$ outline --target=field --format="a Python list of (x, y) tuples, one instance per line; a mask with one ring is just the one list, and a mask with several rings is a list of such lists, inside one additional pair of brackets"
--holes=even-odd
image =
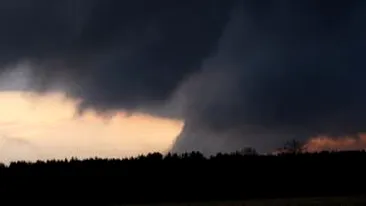
[[(48, 199), (55, 199), (64, 204), (71, 202), (82, 201), (88, 204), (102, 202), (106, 205), (123, 206), (135, 205), (161, 202), (166, 204), (150, 204), (150, 206), (230, 206), (323, 205), (366, 205), (366, 181), (365, 177), (366, 169), (362, 163), (366, 161), (366, 151), (347, 151), (342, 152), (298, 153), (274, 155), (248, 155), (239, 153), (227, 154), (220, 154), (206, 158), (202, 154), (195, 152), (180, 155), (170, 154), (165, 156), (159, 153), (154, 153), (127, 159), (114, 159), (56, 160), (44, 162), (18, 162), (5, 166), (0, 167), (0, 190), (3, 202), (12, 202), (11, 206), (24, 200), (13, 196), (24, 196), (34, 192), (34, 197), (40, 194), (47, 194), (47, 198), (34, 198), (29, 200), (37, 205), (44, 202), (48, 204)], [(214, 202), (214, 200), (241, 200), (252, 200), (253, 201), (238, 201)], [(299, 197), (321, 197), (325, 198), (293, 199)], [(266, 197), (275, 197), (284, 199), (265, 200)], [(185, 202), (185, 204), (173, 204), (173, 202)], [(194, 201), (203, 201), (200, 203), (191, 203)], [(258, 197), (257, 201), (250, 199)], [(360, 194), (365, 194), (361, 199)], [(64, 188), (68, 188), (66, 194)]]
[(366, 205), (366, 197), (335, 197), (333, 198), (317, 198), (295, 199), (279, 199), (263, 200), (241, 201), (215, 202), (193, 203), (174, 203), (176, 204), (168, 203), (160, 204), (138, 205), (126, 205), (129, 206), (314, 206), (357, 206)]

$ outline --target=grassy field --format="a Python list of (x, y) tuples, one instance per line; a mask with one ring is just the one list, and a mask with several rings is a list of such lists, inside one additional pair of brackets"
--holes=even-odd
[[(335, 197), (333, 198), (317, 198), (295, 199), (281, 199), (263, 200), (241, 201), (215, 202), (193, 203), (178, 203), (174, 204), (170, 203), (159, 204), (141, 205), (137, 206), (314, 206), (312, 205), (319, 206), (356, 206), (366, 205), (366, 197)], [(136, 206), (138, 205), (133, 205)]]

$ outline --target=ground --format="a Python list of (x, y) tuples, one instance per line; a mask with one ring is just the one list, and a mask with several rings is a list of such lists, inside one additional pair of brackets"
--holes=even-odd
[(332, 198), (317, 198), (295, 199), (281, 199), (263, 200), (241, 201), (214, 202), (190, 203), (178, 203), (174, 204), (170, 203), (161, 204), (139, 205), (137, 206), (337, 206), (357, 206), (366, 205), (366, 197), (336, 197)]

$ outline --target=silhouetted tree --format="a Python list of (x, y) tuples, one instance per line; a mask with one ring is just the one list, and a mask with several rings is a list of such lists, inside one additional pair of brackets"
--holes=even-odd
[[(16, 195), (20, 197), (31, 194), (48, 196), (45, 198), (35, 198), (26, 202), (36, 203), (49, 203), (46, 199), (63, 203), (81, 201), (85, 206), (101, 202), (93, 205), (123, 205), (129, 203), (178, 202), (214, 200), (222, 200), (274, 198), (346, 195), (358, 195), (366, 194), (366, 187), (354, 186), (355, 181), (360, 185), (366, 184), (364, 176), (366, 170), (362, 163), (366, 161), (366, 151), (339, 152), (301, 153), (303, 149), (302, 144), (293, 141), (286, 145), (294, 153), (283, 155), (261, 155), (256, 153), (254, 148), (244, 148), (239, 152), (230, 154), (222, 153), (206, 158), (199, 151), (180, 155), (174, 154), (163, 155), (159, 153), (155, 153), (122, 159), (108, 159), (94, 158), (83, 160), (71, 159), (73, 160), (60, 160), (38, 161), (34, 163), (26, 162), (14, 162), (9, 165), (0, 166), (0, 193), (2, 197), (1, 205), (10, 200), (12, 205), (19, 205), (16, 201), (20, 202), (25, 198), (10, 198)], [(238, 185), (245, 185), (245, 187), (238, 187)], [(295, 178), (291, 178), (296, 174)]]
[(285, 142), (284, 149), (287, 152), (297, 154), (302, 153), (306, 151), (306, 147), (305, 144), (295, 139), (292, 139), (292, 140)]
[(246, 147), (244, 148), (239, 151), (240, 154), (245, 155), (258, 155), (258, 154), (255, 148), (250, 147)]

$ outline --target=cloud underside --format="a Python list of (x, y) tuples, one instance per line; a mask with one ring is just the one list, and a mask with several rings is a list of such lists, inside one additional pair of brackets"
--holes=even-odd
[(198, 149), (208, 153), (224, 150), (231, 150), (250, 145), (265, 150), (276, 146), (285, 139), (296, 138), (303, 140), (312, 136), (323, 135), (340, 136), (357, 134), (366, 130), (364, 121), (366, 97), (365, 72), (366, 36), (366, 2), (356, 0), (344, 1), (337, 0), (281, 1), (268, 0), (260, 2), (252, 0), (244, 1), (205, 0), (199, 1), (160, 0), (156, 1), (79, 0), (51, 1), (6, 0), (0, 2), (0, 26), (3, 30), (0, 36), (0, 62), (5, 73), (20, 64), (31, 70), (28, 78), (32, 80), (28, 87), (35, 91), (61, 90), (73, 98), (81, 99), (80, 110), (90, 108), (103, 112), (118, 110), (136, 111), (186, 120), (185, 128), (177, 141), (174, 151)]

